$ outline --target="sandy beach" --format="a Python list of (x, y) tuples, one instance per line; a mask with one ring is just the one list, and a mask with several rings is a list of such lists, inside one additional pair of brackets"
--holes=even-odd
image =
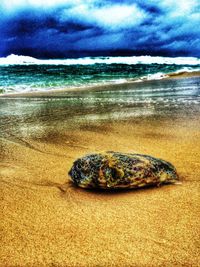
[[(143, 109), (152, 112), (144, 116), (111, 117), (106, 120), (97, 120), (100, 113), (96, 114), (96, 110), (100, 110), (100, 105), (96, 104), (96, 109), (92, 105), (91, 110), (95, 116), (91, 117), (88, 110), (84, 109), (85, 114), (89, 116), (81, 123), (78, 118), (81, 112), (75, 105), (71, 112), (77, 116), (66, 124), (64, 109), (61, 104), (57, 104), (59, 114), (63, 113), (62, 117), (50, 108), (54, 105), (53, 98), (50, 106), (46, 105), (45, 114), (41, 106), (36, 116), (25, 117), (21, 102), (13, 103), (3, 99), (6, 109), (15, 110), (15, 117), (11, 111), (5, 114), (2, 120), (4, 129), (0, 140), (0, 159), (1, 233), (0, 266), (4, 267), (25, 266), (73, 266), (77, 267), (110, 266), (153, 266), (200, 266), (200, 237), (199, 233), (200, 225), (199, 219), (200, 213), (199, 201), (200, 197), (200, 120), (199, 105), (192, 110), (179, 107), (167, 112), (162, 113), (162, 107), (148, 104)], [(168, 185), (157, 188), (151, 188), (140, 190), (128, 190), (113, 192), (94, 191), (81, 189), (74, 186), (69, 180), (68, 172), (76, 158), (92, 152), (106, 151), (135, 152), (151, 155), (169, 161), (176, 167), (183, 185)], [(30, 107), (32, 102), (26, 99)], [(49, 119), (45, 122), (46, 114)], [(112, 113), (112, 109), (105, 109)], [(129, 112), (126, 106), (125, 113)], [(35, 120), (39, 117), (40, 121)]]

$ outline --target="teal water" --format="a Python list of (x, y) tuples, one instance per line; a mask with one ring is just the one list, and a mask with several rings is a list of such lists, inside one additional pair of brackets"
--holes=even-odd
[(113, 64), (97, 63), (95, 64), (83, 65), (79, 64), (73, 65), (65, 65), (33, 64), (18, 64), (0, 65), (0, 93), (26, 92), (31, 91), (42, 91), (75, 87), (87, 87), (93, 85), (98, 85), (123, 83), (134, 80), (151, 79), (161, 79), (163, 74), (184, 70), (185, 71), (200, 70), (200, 64), (194, 65), (159, 64)]

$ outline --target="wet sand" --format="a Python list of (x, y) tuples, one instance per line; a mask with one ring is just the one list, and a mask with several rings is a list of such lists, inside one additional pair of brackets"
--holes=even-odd
[[(64, 122), (47, 108), (46, 112), (50, 118), (54, 115), (54, 120), (50, 120), (43, 131), (34, 120), (25, 125), (28, 120), (23, 114), (23, 109), (14, 117), (11, 126), (8, 122), (13, 115), (9, 113), (3, 122), (6, 126), (0, 140), (0, 158), (1, 176), (0, 181), (1, 193), (1, 233), (0, 266), (123, 266), (200, 266), (200, 260), (199, 252), (200, 246), (199, 223), (200, 211), (199, 203), (200, 181), (200, 122), (199, 109), (192, 113), (188, 110), (175, 110), (171, 113), (159, 114), (155, 113), (147, 117), (129, 117), (118, 119), (85, 121), (75, 127), (59, 128)], [(164, 159), (175, 165), (182, 181), (182, 185), (168, 185), (157, 188), (151, 188), (140, 190), (128, 190), (116, 192), (96, 192), (77, 188), (69, 182), (68, 172), (74, 160), (78, 157), (87, 153), (104, 151), (111, 150), (125, 152), (135, 152), (147, 154)], [(40, 123), (46, 124), (44, 114), (40, 110)], [(59, 114), (63, 111), (61, 105)]]
[(173, 73), (168, 74), (168, 78), (184, 78), (195, 77), (199, 77), (200, 75), (200, 71), (195, 71), (191, 72), (181, 71), (183, 72)]

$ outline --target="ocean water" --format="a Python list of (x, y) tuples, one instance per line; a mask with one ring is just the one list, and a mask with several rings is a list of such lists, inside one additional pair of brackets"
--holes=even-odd
[(8, 93), (12, 94), (18, 92), (22, 93), (32, 91), (45, 91), (59, 89), (79, 87), (84, 88), (89, 86), (109, 84), (122, 84), (131, 81), (138, 81), (160, 79), (169, 73), (200, 70), (200, 59), (194, 58), (168, 58), (144, 56), (142, 57), (109, 57), (56, 60), (39, 60), (34, 58), (22, 56), (11, 55), (6, 58), (0, 58), (0, 94)]
[[(24, 138), (28, 137), (41, 138), (48, 134), (53, 135), (55, 131), (64, 132), (70, 129), (83, 129), (80, 127), (90, 127), (107, 122), (111, 124), (120, 120), (155, 120), (160, 117), (165, 117), (174, 121), (178, 120), (189, 121), (194, 118), (200, 118), (200, 77), (193, 77), (177, 79), (163, 79), (163, 75), (168, 73), (184, 71), (192, 71), (200, 69), (200, 64), (199, 59), (177, 58), (174, 59), (170, 58), (135, 57), (129, 58), (104, 58), (65, 60), (38, 60), (25, 57), (12, 56), (0, 60), (0, 88), (1, 92), (0, 99), (0, 137), (12, 139), (15, 138)], [(28, 96), (22, 92), (37, 91), (49, 91), (64, 88), (70, 88), (66, 91), (59, 90), (53, 94), (30, 94)], [(86, 90), (87, 86), (100, 85), (90, 90)], [(73, 87), (80, 87), (80, 90), (69, 90)], [(129, 82), (127, 81), (142, 81), (140, 82)], [(4, 92), (10, 96), (4, 96)], [(16, 91), (23, 94), (18, 95)], [(156, 59), (159, 63), (155, 63)]]

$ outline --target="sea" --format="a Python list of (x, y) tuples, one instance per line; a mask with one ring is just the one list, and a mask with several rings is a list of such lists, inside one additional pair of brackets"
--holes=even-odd
[[(64, 132), (73, 129), (81, 130), (85, 127), (96, 129), (97, 125), (101, 125), (105, 122), (111, 124), (123, 120), (128, 121), (133, 119), (136, 123), (145, 120), (159, 121), (160, 117), (165, 117), (175, 122), (180, 120), (187, 124), (195, 118), (200, 118), (200, 76), (193, 77), (162, 79), (170, 73), (200, 71), (200, 58), (168, 58), (144, 56), (140, 57), (110, 57), (52, 60), (41, 60), (23, 56), (12, 55), (0, 59), (0, 137), (12, 140), (32, 137), (41, 139), (45, 135)], [(29, 92), (41, 92), (40, 94)]]
[(43, 91), (48, 91), (60, 89), (81, 88), (83, 89), (87, 87), (110, 84), (121, 84), (129, 82), (141, 82), (147, 80), (157, 80), (162, 79), (170, 73), (188, 72), (200, 70), (200, 59), (192, 57), (179, 57), (175, 58), (165, 57), (138, 56), (128, 57), (103, 57), (68, 59), (55, 59), (43, 60), (25, 56), (13, 55), (4, 58), (0, 58), (0, 94), (6, 94), (30, 92)]

